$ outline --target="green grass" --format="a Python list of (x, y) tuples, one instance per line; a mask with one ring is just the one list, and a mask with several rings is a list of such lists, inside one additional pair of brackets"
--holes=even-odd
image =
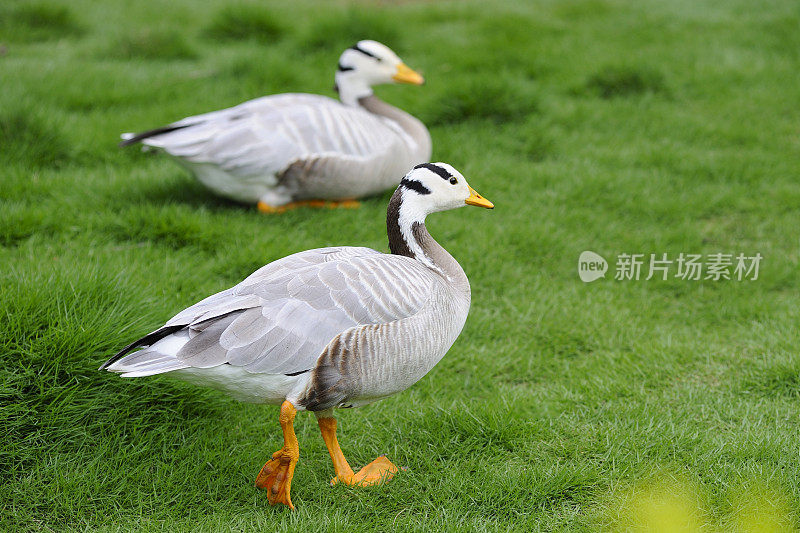
[(60, 129), (59, 125), (48, 119), (41, 110), (33, 106), (22, 106), (0, 113), (0, 143), (4, 148), (0, 155), (0, 160), (4, 164), (12, 166), (25, 166), (38, 169), (63, 166), (67, 164), (74, 158), (74, 154), (65, 135)]
[[(800, 488), (798, 413), (800, 386), (798, 283), (800, 204), (798, 135), (800, 12), (792, 1), (673, 2), (592, 0), (512, 2), (293, 3), (97, 2), (78, 0), (69, 4), (11, 2), (0, 11), (3, 79), (0, 107), (0, 531), (358, 531), (362, 530), (595, 531), (682, 520), (708, 531), (796, 531)], [(429, 230), (456, 256), (470, 277), (474, 302), (464, 331), (442, 363), (402, 395), (340, 415), (340, 443), (355, 467), (382, 453), (410, 469), (382, 488), (329, 487), (332, 468), (312, 415), (297, 417), (302, 457), (292, 486), (296, 512), (270, 507), (253, 478), (280, 441), (276, 409), (240, 404), (219, 394), (162, 378), (129, 381), (95, 370), (109, 355), (193, 302), (237, 282), (264, 263), (303, 249), (342, 244), (387, 249), (383, 217), (389, 192), (353, 211), (299, 210), (272, 218), (212, 196), (167, 157), (116, 148), (119, 132), (141, 130), (273, 92), (305, 91), (330, 95), (340, 50), (360, 38), (382, 39), (429, 81), (424, 87), (382, 87), (378, 94), (424, 119), (431, 126), (435, 159), (451, 162), (497, 207), (493, 212), (465, 209), (430, 217)], [(587, 249), (613, 260), (619, 253), (762, 253), (761, 279), (753, 282), (613, 281), (613, 263), (606, 279), (584, 285), (576, 275), (577, 257)]]
[(284, 32), (283, 26), (271, 17), (268, 7), (244, 4), (227, 6), (220, 10), (206, 29), (206, 35), (222, 40), (246, 40), (250, 39), (262, 42), (264, 44), (272, 44), (281, 37)]
[(309, 52), (343, 50), (361, 40), (370, 39), (385, 43), (392, 43), (391, 47), (401, 49), (409, 33), (416, 34), (419, 29), (412, 29), (402, 19), (401, 11), (373, 7), (367, 10), (357, 3), (347, 9), (329, 9), (323, 14), (313, 16), (308, 27), (297, 37), (298, 48)]
[(117, 59), (128, 60), (165, 60), (194, 59), (197, 54), (181, 33), (176, 33), (175, 28), (144, 28), (118, 37), (102, 50), (101, 56)]
[(52, 3), (39, 2), (27, 3), (20, 3), (9, 2), (0, 7), (0, 41), (25, 42), (48, 41), (63, 38), (81, 36), (84, 32), (84, 28), (78, 21), (69, 7)]
[(658, 93), (666, 91), (663, 74), (655, 70), (626, 67), (613, 67), (609, 66), (598, 71), (587, 80), (586, 87), (588, 91), (593, 92), (604, 98), (624, 97), (648, 93)]

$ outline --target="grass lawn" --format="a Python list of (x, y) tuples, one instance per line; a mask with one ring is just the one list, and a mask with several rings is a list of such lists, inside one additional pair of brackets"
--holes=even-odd
[[(800, 236), (800, 10), (792, 0), (625, 1), (621, 0), (405, 2), (166, 2), (5, 0), (0, 12), (0, 531), (358, 531), (362, 530), (593, 531), (643, 526), (642, 531), (794, 531), (800, 524), (800, 385), (798, 275)], [(340, 443), (354, 467), (382, 453), (409, 469), (386, 486), (366, 489), (327, 485), (334, 471), (312, 415), (297, 416), (301, 456), (292, 487), (296, 512), (272, 506), (252, 484), (260, 467), (281, 443), (276, 408), (248, 405), (162, 377), (127, 381), (95, 369), (115, 351), (202, 297), (232, 285), (265, 263), (303, 249), (335, 245), (363, 245), (386, 250), (385, 211), (389, 193), (364, 201), (360, 210), (299, 210), (273, 217), (214, 197), (167, 157), (117, 147), (118, 133), (145, 129), (270, 93), (301, 91), (332, 95), (333, 74), (340, 51), (362, 37), (383, 41), (429, 80), (425, 87), (380, 87), (377, 94), (423, 119), (433, 135), (434, 160), (452, 163), (497, 207), (493, 212), (467, 209), (431, 216), (427, 227), (460, 262), (471, 279), (474, 301), (464, 332), (441, 363), (412, 389), (371, 406), (339, 413)], [(614, 281), (615, 258), (622, 253), (669, 253), (763, 255), (756, 281)], [(583, 284), (577, 276), (578, 255), (592, 249), (611, 262), (605, 279)]]

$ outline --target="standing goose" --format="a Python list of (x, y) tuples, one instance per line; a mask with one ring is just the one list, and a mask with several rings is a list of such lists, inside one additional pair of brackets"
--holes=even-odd
[(337, 481), (349, 484), (374, 484), (391, 477), (398, 469), (383, 455), (354, 474), (337, 443), (334, 409), (361, 406), (402, 391), (421, 379), (442, 358), (461, 332), (470, 307), (470, 284), (458, 262), (430, 236), (425, 226), (426, 215), (467, 205), (493, 208), (493, 204), (479, 195), (452, 166), (442, 163), (415, 166), (403, 179), (388, 204), (387, 221), (390, 255), (362, 247), (331, 247), (300, 252), (268, 264), (232, 288), (209, 297), (177, 314), (159, 329), (130, 344), (100, 367), (129, 378), (167, 373), (177, 378), (223, 390), (241, 401), (281, 405), (279, 419), (285, 443), (262, 468), (255, 482), (258, 488), (267, 488), (270, 504), (282, 503), (293, 508), (289, 490), (300, 450), (292, 425), (297, 410), (313, 410), (334, 465)]
[(357, 205), (352, 199), (378, 193), (397, 184), (397, 178), (411, 166), (430, 159), (431, 141), (428, 131), (419, 120), (373, 96), (372, 85), (397, 82), (421, 85), (425, 79), (404, 64), (391, 49), (375, 41), (363, 40), (341, 54), (335, 79), (341, 103), (321, 95), (289, 93), (258, 98), (231, 108), (186, 118), (167, 126), (137, 134), (122, 134), (121, 147), (139, 142), (165, 151), (189, 169), (201, 183), (217, 194), (244, 203), (257, 203), (262, 212), (279, 212), (301, 205)]

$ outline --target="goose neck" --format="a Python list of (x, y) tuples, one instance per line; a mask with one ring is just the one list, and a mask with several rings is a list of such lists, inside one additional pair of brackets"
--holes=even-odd
[(425, 225), (425, 212), (415, 208), (411, 204), (403, 202), (404, 191), (400, 187), (395, 193), (390, 201), (387, 213), (387, 230), (390, 252), (396, 255), (400, 255), (412, 258), (451, 281), (469, 285), (466, 276), (458, 262), (431, 236)]
[(431, 140), (429, 132), (422, 122), (410, 114), (385, 102), (370, 92), (369, 95), (358, 98), (357, 102), (360, 107), (373, 114), (389, 119), (398, 125), (410, 138), (415, 160), (421, 161), (426, 161), (430, 158), (431, 152)]
[(349, 72), (337, 72), (335, 79), (335, 89), (339, 96), (340, 101), (344, 104), (351, 107), (361, 107), (360, 100), (371, 97), (373, 93), (371, 86), (361, 77), (351, 75)]

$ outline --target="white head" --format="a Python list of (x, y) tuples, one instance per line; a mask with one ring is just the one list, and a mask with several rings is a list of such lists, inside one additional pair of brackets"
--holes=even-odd
[(458, 208), (467, 205), (473, 205), (488, 208), (493, 208), (493, 204), (484, 198), (470, 187), (463, 175), (450, 165), (446, 163), (426, 163), (415, 166), (402, 180), (398, 189), (402, 196), (402, 205), (401, 209), (417, 221), (422, 222), (427, 214)]
[(423, 77), (405, 65), (393, 51), (381, 43), (370, 40), (362, 40), (352, 47), (344, 51), (340, 57), (337, 72), (335, 77), (337, 90), (343, 103), (356, 106), (358, 99), (372, 95), (372, 86), (380, 84), (397, 83), (406, 83), (420, 85), (424, 83)]
[(424, 245), (420, 241), (419, 228), (424, 228), (425, 217), (430, 213), (458, 208), (468, 204), (491, 209), (495, 206), (469, 186), (462, 174), (446, 163), (425, 163), (416, 166), (404, 177), (390, 200), (387, 212), (387, 231), (391, 253), (413, 257), (433, 268), (438, 268), (424, 250)]

